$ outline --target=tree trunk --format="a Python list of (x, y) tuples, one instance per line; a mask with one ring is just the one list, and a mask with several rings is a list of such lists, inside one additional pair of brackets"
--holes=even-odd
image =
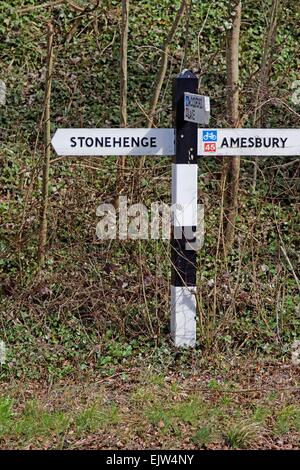
[[(256, 96), (253, 122), (253, 126), (259, 128), (264, 127), (264, 115), (265, 107), (263, 104), (268, 93), (268, 86), (272, 69), (273, 52), (277, 29), (278, 12), (280, 5), (280, 0), (273, 0), (268, 16), (270, 19), (266, 28), (265, 41), (264, 39), (263, 51), (260, 69), (258, 86)], [(255, 191), (256, 187), (259, 162), (257, 157), (254, 162), (254, 168), (252, 186), (253, 193)]]
[[(239, 41), (241, 21), (241, 0), (230, 0), (230, 19), (232, 23), (232, 27), (227, 33), (227, 52), (226, 56), (227, 64), (227, 101), (228, 121), (229, 127), (240, 127), (239, 104)], [(234, 241), (236, 216), (238, 212), (238, 197), (239, 185), (240, 163), (240, 157), (236, 156), (226, 160), (224, 182), (225, 195), (224, 199), (225, 205), (225, 245), (227, 249), (230, 249)]]
[(53, 66), (53, 38), (54, 34), (53, 25), (49, 23), (48, 25), (47, 42), (47, 61), (46, 82), (44, 104), (44, 158), (43, 167), (42, 190), (42, 201), (40, 219), (39, 245), (38, 252), (38, 263), (40, 268), (44, 265), (45, 257), (45, 252), (47, 240), (47, 215), (48, 209), (49, 187), (49, 172), (51, 148), (51, 134), (50, 111), (51, 90)]
[(189, 35), (190, 29), (190, 22), (193, 4), (193, 0), (190, 0), (188, 5), (187, 6), (186, 11), (186, 15), (185, 36), (185, 40), (183, 57), (181, 66), (181, 70), (183, 70), (187, 68), (188, 59), (188, 55), (190, 40), (190, 33)]
[[(154, 123), (153, 122), (159, 98), (166, 73), (168, 64), (169, 49), (172, 42), (176, 33), (180, 20), (184, 13), (186, 6), (186, 0), (182, 0), (181, 4), (177, 13), (174, 21), (162, 49), (160, 63), (160, 67), (156, 79), (149, 112), (147, 116), (147, 127), (152, 128)], [(141, 171), (145, 161), (145, 157), (141, 157), (139, 167)]]
[[(129, 0), (122, 0), (122, 16), (121, 35), (120, 58), (120, 127), (127, 127), (127, 98), (128, 76), (127, 68), (128, 54), (128, 39), (129, 17)], [(119, 179), (123, 180), (125, 165), (125, 156), (123, 156), (118, 159), (118, 185), (119, 183)]]

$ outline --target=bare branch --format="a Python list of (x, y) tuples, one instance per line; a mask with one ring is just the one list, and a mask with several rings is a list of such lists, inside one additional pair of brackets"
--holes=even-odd
[(49, 171), (50, 165), (51, 143), (50, 105), (52, 80), (53, 66), (53, 41), (54, 31), (53, 26), (50, 22), (48, 25), (47, 44), (47, 63), (46, 82), (44, 104), (44, 144), (45, 150), (43, 168), (42, 193), (42, 203), (40, 221), (40, 229), (39, 238), (38, 257), (39, 267), (43, 267), (45, 256), (45, 251), (47, 239), (47, 215), (48, 209), (49, 187)]

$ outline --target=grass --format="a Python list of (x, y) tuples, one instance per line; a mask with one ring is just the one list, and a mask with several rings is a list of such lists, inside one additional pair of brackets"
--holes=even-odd
[(56, 448), (60, 448), (67, 434), (74, 435), (80, 437), (88, 433), (95, 433), (115, 425), (119, 423), (119, 411), (117, 406), (113, 404), (109, 405), (101, 404), (96, 402), (92, 405), (88, 407), (74, 412), (70, 411), (50, 410), (45, 410), (45, 404), (37, 400), (30, 400), (26, 402), (23, 411), (14, 413), (12, 412), (13, 402), (10, 398), (2, 398), (0, 402), (0, 440), (10, 442), (14, 446), (27, 446), (42, 447), (44, 445)]
[(230, 447), (234, 449), (244, 449), (250, 447), (258, 433), (259, 428), (256, 423), (244, 421), (240, 421), (242, 422), (233, 423), (231, 427), (230, 425), (224, 434), (225, 443), (226, 441)]
[(11, 422), (12, 418), (12, 401), (10, 398), (6, 397), (2, 397), (0, 400), (0, 436), (5, 433), (9, 426)]
[(282, 408), (279, 412), (276, 417), (275, 432), (278, 435), (283, 435), (288, 433), (292, 430), (294, 430), (300, 434), (300, 408), (294, 405), (289, 405)]
[(197, 431), (192, 438), (192, 442), (194, 443), (196, 447), (201, 448), (212, 441), (212, 431), (210, 427), (208, 426), (201, 426)]
[(47, 411), (41, 407), (41, 405), (37, 400), (26, 401), (24, 409), (21, 413), (13, 413), (12, 411), (13, 401), (8, 398), (3, 398), (0, 403), (0, 436), (3, 440), (12, 438), (17, 441), (24, 442), (27, 444), (37, 438), (43, 439), (51, 437), (53, 439), (58, 440), (59, 436), (65, 433), (70, 425), (71, 421), (71, 417), (66, 413), (59, 411)]
[(53, 412), (46, 411), (41, 408), (39, 403), (33, 401), (26, 403), (25, 410), (17, 420), (13, 422), (13, 425), (8, 429), (8, 433), (10, 436), (14, 435), (27, 442), (33, 441), (36, 438), (48, 438), (50, 437), (55, 440), (59, 439), (59, 437), (65, 433), (70, 425), (71, 419), (67, 413), (60, 411), (51, 411)]
[(83, 432), (95, 432), (101, 429), (106, 426), (118, 424), (120, 420), (118, 407), (114, 404), (107, 406), (99, 405), (95, 404), (90, 407), (80, 412), (76, 417), (76, 427), (77, 433), (81, 434)]
[(153, 425), (161, 429), (163, 433), (167, 433), (172, 429), (178, 432), (181, 426), (188, 425), (195, 426), (199, 421), (200, 417), (205, 410), (206, 406), (199, 398), (191, 397), (190, 399), (179, 403), (171, 403), (167, 401), (164, 406), (158, 402), (153, 405), (147, 405), (144, 412), (146, 419)]
[(271, 414), (270, 409), (269, 407), (263, 406), (258, 406), (255, 410), (253, 414), (253, 420), (258, 423), (264, 423), (270, 415)]
[[(276, 399), (269, 401), (267, 391), (251, 399), (239, 394), (229, 399), (229, 394), (219, 390), (214, 390), (209, 386), (211, 378), (198, 391), (193, 376), (185, 378), (172, 374), (172, 380), (155, 372), (146, 374), (146, 370), (140, 370), (135, 373), (132, 383), (127, 381), (124, 373), (120, 373), (105, 382), (96, 376), (86, 377), (83, 383), (71, 382), (67, 384), (60, 380), (52, 385), (52, 389), (46, 393), (43, 385), (28, 386), (19, 382), (9, 386), (9, 390), (0, 397), (0, 442), (2, 448), (20, 449), (25, 448), (48, 449), (74, 448), (79, 449), (89, 448), (106, 449), (139, 447), (143, 448), (216, 449), (248, 449), (261, 448), (262, 442), (269, 442), (269, 448), (278, 447), (278, 438), (283, 436), (282, 447), (287, 440), (293, 448), (299, 448), (300, 428), (300, 407), (295, 395), (288, 392), (278, 394)], [(232, 369), (222, 387), (237, 391), (240, 385), (232, 380)], [(241, 380), (247, 369), (238, 372)]]

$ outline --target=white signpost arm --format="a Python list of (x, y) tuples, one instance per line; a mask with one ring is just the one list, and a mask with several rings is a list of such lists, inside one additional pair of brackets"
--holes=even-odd
[(67, 156), (87, 156), (132, 155), (136, 156), (145, 155), (158, 155), (163, 156), (174, 155), (174, 129), (154, 129), (128, 128), (78, 129), (60, 128), (55, 133), (52, 140), (52, 144), (57, 154)]
[(215, 156), (213, 155), (228, 156), (240, 155), (247, 156), (300, 156), (300, 129), (266, 129), (237, 128), (235, 129), (198, 129), (198, 155), (205, 156)]

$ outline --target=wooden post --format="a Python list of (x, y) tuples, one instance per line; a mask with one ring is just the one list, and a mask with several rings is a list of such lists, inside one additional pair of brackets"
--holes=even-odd
[(197, 123), (184, 121), (184, 92), (197, 93), (198, 88), (198, 79), (192, 72), (185, 70), (176, 77), (173, 84), (173, 115), (175, 131), (175, 155), (173, 159), (172, 170), (172, 230), (171, 251), (172, 267), (171, 290), (171, 336), (176, 346), (195, 346), (196, 336), (196, 252), (192, 245), (195, 241), (195, 235), (197, 224)]

